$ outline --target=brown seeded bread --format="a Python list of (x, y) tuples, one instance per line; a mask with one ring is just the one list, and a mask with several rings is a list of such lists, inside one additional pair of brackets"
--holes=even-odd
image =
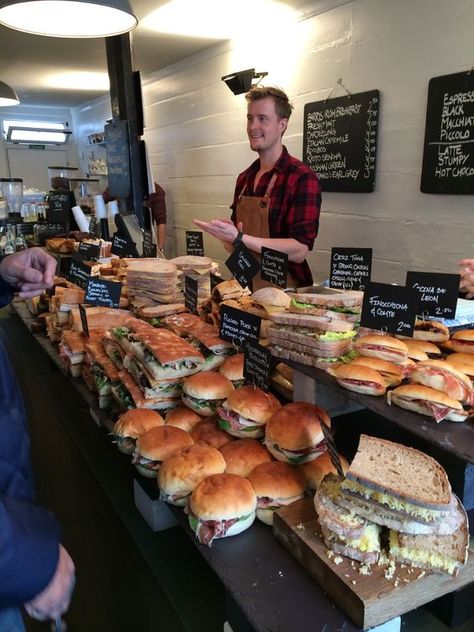
[(341, 320), (309, 315), (302, 315), (290, 313), (279, 313), (270, 315), (270, 320), (277, 323), (295, 326), (309, 327), (323, 331), (331, 331), (346, 332), (354, 330), (354, 324), (350, 322)]
[(446, 473), (440, 464), (431, 457), (418, 450), (396, 443), (362, 434), (360, 438), (358, 449), (349, 469), (346, 473), (346, 477), (372, 489), (381, 491), (402, 499), (419, 506), (432, 509), (445, 510), (449, 507), (451, 500), (451, 487)]

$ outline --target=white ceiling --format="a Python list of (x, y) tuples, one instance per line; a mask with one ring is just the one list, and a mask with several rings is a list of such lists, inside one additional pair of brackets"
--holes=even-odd
[[(43, 82), (46, 74), (75, 71), (84, 72), (107, 72), (105, 45), (105, 39), (72, 39), (45, 37), (27, 34), (4, 27), (0, 25), (0, 80), (12, 86), (17, 92), (23, 105), (38, 105), (72, 107), (103, 95), (105, 90), (92, 89), (85, 84), (83, 90), (70, 90), (46, 87)], [(152, 33), (141, 27), (140, 23), (132, 33), (133, 57), (133, 68), (141, 72), (142, 78), (153, 72), (198, 52), (209, 46), (216, 44), (216, 40)], [(165, 4), (168, 0), (131, 0), (132, 7), (139, 20), (161, 5)], [(309, 0), (279, 0), (297, 9), (306, 8)], [(332, 0), (313, 0), (312, 5), (332, 5), (342, 3)], [(232, 0), (220, 0), (227, 3)]]

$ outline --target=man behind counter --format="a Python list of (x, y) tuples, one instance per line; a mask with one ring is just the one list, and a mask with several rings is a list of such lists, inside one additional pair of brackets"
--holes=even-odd
[(282, 143), (282, 136), (286, 130), (293, 107), (283, 91), (274, 87), (254, 87), (245, 95), (248, 103), (247, 132), (251, 149), (260, 156), (250, 167), (238, 176), (234, 196), (231, 219), (215, 219), (208, 222), (195, 219), (194, 223), (204, 231), (221, 240), (226, 250), (230, 252), (242, 242), (255, 253), (260, 254), (263, 246), (288, 254), (289, 265), (287, 285), (291, 288), (312, 285), (312, 276), (306, 258), (308, 251), (312, 249), (318, 230), (321, 200), (321, 189), (317, 175), (306, 165), (290, 155)]

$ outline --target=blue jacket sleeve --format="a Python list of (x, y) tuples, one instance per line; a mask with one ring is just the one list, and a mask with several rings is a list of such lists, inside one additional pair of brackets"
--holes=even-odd
[(14, 294), (14, 289), (0, 277), (0, 308), (4, 307), (12, 301)]

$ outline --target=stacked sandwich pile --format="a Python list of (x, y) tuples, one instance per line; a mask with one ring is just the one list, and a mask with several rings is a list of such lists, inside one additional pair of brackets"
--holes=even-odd
[(201, 317), (208, 322), (219, 327), (220, 321), (220, 304), (225, 304), (243, 310), (248, 303), (246, 299), (250, 294), (249, 288), (244, 288), (234, 279), (223, 281), (215, 286), (212, 292), (210, 299), (201, 305), (200, 312)]
[[(82, 364), (84, 360), (86, 352), (86, 344), (89, 339), (83, 332), (68, 330), (64, 330), (61, 335), (61, 340), (59, 344), (59, 354), (65, 369), (69, 373), (74, 377), (79, 377), (82, 373)], [(92, 331), (91, 338), (95, 338), (96, 333)]]
[(272, 354), (279, 357), (326, 370), (337, 363), (348, 363), (355, 355), (352, 350), (352, 341), (357, 333), (355, 328), (360, 312), (362, 300), (362, 292), (344, 292), (337, 294), (297, 294), (293, 295), (288, 313), (274, 314), (270, 317), (273, 323), (268, 332)]
[(314, 498), (314, 502), (325, 543), (332, 552), (348, 556), (367, 565), (384, 561), (383, 536), (388, 535), (388, 560), (428, 570), (456, 575), (467, 560), (469, 537), (467, 516), (462, 504), (453, 494), (445, 471), (434, 459), (419, 451), (402, 445), (362, 435), (357, 453), (342, 482), (337, 476), (330, 474), (324, 478)]
[(85, 349), (86, 353), (82, 365), (82, 377), (88, 388), (98, 396), (99, 408), (103, 409), (110, 407), (112, 400), (112, 393), (111, 388), (119, 379), (119, 374), (117, 368), (111, 361), (105, 352), (99, 338), (96, 335), (93, 339), (89, 339), (85, 344)]
[(268, 344), (269, 329), (272, 325), (271, 316), (274, 314), (279, 314), (288, 312), (291, 302), (290, 296), (282, 290), (274, 287), (264, 287), (254, 292), (248, 297), (243, 299), (241, 309), (247, 312), (255, 315), (261, 318), (260, 337), (259, 342), (264, 345)]
[(183, 301), (183, 294), (178, 288), (178, 269), (174, 264), (162, 259), (137, 259), (129, 262), (126, 268), (127, 290), (129, 298), (133, 302), (146, 305), (153, 305), (157, 303), (174, 303)]
[(60, 342), (62, 331), (73, 327), (70, 318), (70, 311), (79, 304), (84, 303), (84, 291), (77, 286), (71, 283), (67, 283), (65, 287), (56, 285), (54, 293), (49, 302), (49, 313), (46, 317), (47, 330), (47, 334), (52, 342)]
[(219, 331), (217, 327), (205, 322), (197, 316), (189, 313), (174, 314), (163, 318), (162, 323), (164, 326), (183, 338), (197, 349), (205, 357), (205, 363), (201, 370), (208, 371), (219, 367), (225, 360), (229, 356), (233, 354), (235, 350), (231, 343), (223, 340), (219, 337)]
[(207, 301), (210, 297), (211, 293), (210, 288), (210, 278), (209, 273), (211, 272), (215, 274), (218, 270), (218, 264), (213, 262), (211, 258), (203, 256), (188, 255), (184, 255), (169, 260), (169, 262), (175, 265), (178, 270), (178, 284), (180, 292), (184, 292), (185, 276), (188, 276), (196, 281), (198, 285), (198, 304)]
[(134, 408), (167, 409), (177, 406), (180, 402), (183, 378), (201, 370), (205, 362), (203, 355), (194, 347), (172, 332), (163, 328), (157, 329), (138, 319), (129, 317), (123, 325), (110, 328), (102, 341), (107, 354), (117, 367), (123, 367), (119, 374), (120, 381), (112, 387), (112, 394), (121, 408)]

